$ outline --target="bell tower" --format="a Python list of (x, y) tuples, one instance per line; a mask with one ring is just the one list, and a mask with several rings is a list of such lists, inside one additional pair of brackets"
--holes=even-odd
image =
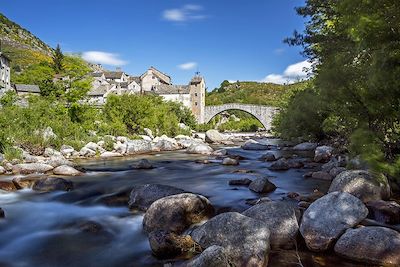
[(195, 117), (198, 123), (204, 123), (205, 102), (206, 86), (204, 78), (202, 76), (201, 77), (199, 72), (196, 72), (195, 76), (192, 78), (189, 84), (190, 94), (191, 110)]

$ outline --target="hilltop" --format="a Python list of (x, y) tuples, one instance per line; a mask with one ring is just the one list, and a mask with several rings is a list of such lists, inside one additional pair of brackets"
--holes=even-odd
[(282, 85), (270, 83), (265, 83), (246, 81), (238, 81), (233, 83), (224, 80), (219, 88), (216, 88), (207, 94), (206, 101), (206, 105), (216, 105), (228, 103), (235, 103), (254, 104), (274, 106), (282, 106), (292, 94), (295, 91), (302, 89), (306, 86), (307, 82), (303, 82), (287, 85)]

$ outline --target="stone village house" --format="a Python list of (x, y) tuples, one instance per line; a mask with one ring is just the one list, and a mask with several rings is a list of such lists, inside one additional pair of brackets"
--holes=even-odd
[(4, 53), (0, 52), (0, 95), (9, 90), (12, 89), (11, 86), (10, 78), (11, 74), (10, 67), (10, 63), (11, 61)]

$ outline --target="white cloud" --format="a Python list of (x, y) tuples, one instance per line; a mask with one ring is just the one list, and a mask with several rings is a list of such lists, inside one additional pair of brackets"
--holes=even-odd
[(203, 7), (199, 5), (189, 4), (187, 4), (180, 8), (168, 9), (163, 11), (163, 17), (165, 20), (177, 22), (183, 22), (191, 20), (197, 20), (204, 19), (206, 16), (198, 12), (203, 11)]
[(99, 51), (87, 51), (82, 53), (82, 58), (87, 61), (92, 63), (105, 64), (103, 65), (119, 66), (125, 65), (129, 62), (120, 59), (118, 54), (111, 53)]
[(183, 70), (191, 70), (197, 67), (198, 63), (197, 65), (197, 62), (188, 62), (186, 63), (185, 63), (178, 65), (178, 69), (179, 68)]
[(311, 75), (311, 69), (312, 63), (311, 63), (306, 60), (305, 61), (299, 62), (288, 66), (282, 74), (270, 74), (265, 77), (261, 82), (273, 83), (280, 84), (288, 84), (293, 83), (297, 81), (303, 80), (307, 78)]

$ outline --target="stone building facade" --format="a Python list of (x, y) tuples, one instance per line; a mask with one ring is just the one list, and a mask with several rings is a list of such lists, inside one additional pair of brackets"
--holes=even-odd
[(13, 89), (11, 88), (10, 75), (11, 74), (10, 67), (10, 59), (5, 55), (1, 52), (0, 53), (0, 94), (1, 94), (8, 90)]

